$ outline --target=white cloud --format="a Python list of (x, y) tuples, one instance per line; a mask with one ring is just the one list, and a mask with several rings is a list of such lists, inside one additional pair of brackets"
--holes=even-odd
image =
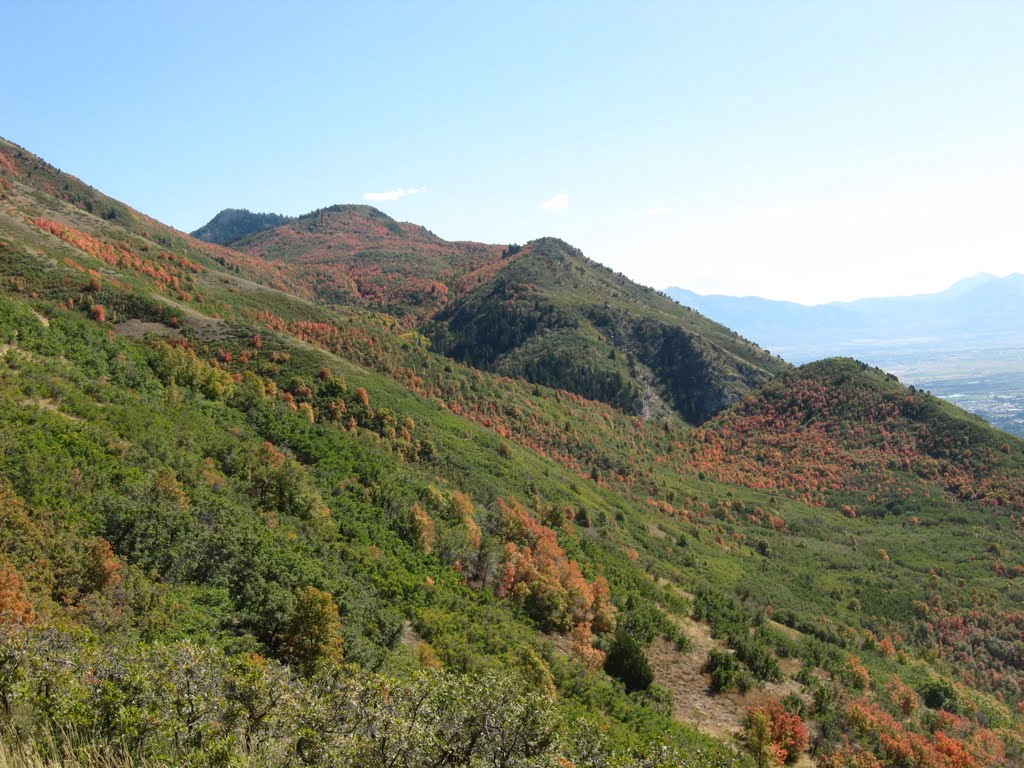
[(655, 207), (648, 210), (648, 215), (656, 217), (664, 216), (673, 213), (674, 209), (670, 207)]
[(568, 209), (569, 205), (569, 195), (566, 193), (560, 193), (551, 198), (543, 203), (541, 207), (547, 210), (556, 211), (562, 211)]
[(363, 195), (363, 199), (367, 201), (377, 202), (386, 201), (395, 201), (408, 196), (416, 194), (423, 191), (423, 187), (415, 188), (400, 188), (393, 190), (381, 192), (368, 192)]

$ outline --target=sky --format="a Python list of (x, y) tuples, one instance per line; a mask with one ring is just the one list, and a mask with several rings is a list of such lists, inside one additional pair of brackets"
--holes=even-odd
[(418, 222), (444, 238), (512, 244), (551, 234), (569, 241), (586, 255), (648, 286), (812, 302), (939, 291), (968, 274), (1024, 272), (1024, 3), (971, 0), (631, 2), (280, 2), (179, 1), (174, 3), (36, 0), (7, 4), (0, 74), (0, 134), (106, 193), (182, 230), (193, 231), (226, 207), (295, 215), (337, 203), (369, 202), (399, 220)]

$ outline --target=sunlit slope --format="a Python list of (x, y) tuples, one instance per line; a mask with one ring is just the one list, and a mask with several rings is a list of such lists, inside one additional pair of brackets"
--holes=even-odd
[(789, 366), (720, 325), (585, 258), (579, 251), (556, 239), (543, 239), (530, 244), (487, 283), (445, 307), (426, 330), (438, 351), (485, 369), (573, 391), (632, 413), (651, 415), (673, 409), (691, 423), (703, 422)]
[(432, 315), (479, 270), (499, 265), (505, 247), (478, 243), (445, 241), (419, 225), (399, 222), (367, 205), (336, 205), (310, 213), (230, 242), (233, 248), (257, 258), (236, 263), (248, 276), (305, 297), (333, 304), (360, 304), (414, 321)]
[[(437, 763), (451, 747), (487, 765), (479, 723), (511, 739), (508, 765), (742, 765), (753, 706), (794, 738), (772, 731), (771, 753), (828, 766), (1014, 766), (1024, 754), (1017, 704), (1024, 698), (1019, 649), (1024, 543), (1019, 500), (1020, 444), (852, 360), (783, 370), (695, 429), (666, 406), (646, 419), (574, 393), (472, 368), (432, 351), (421, 334), (361, 301), (327, 306), (239, 275), (249, 255), (200, 243), (124, 207), (125, 225), (102, 214), (116, 203), (6, 144), (0, 168), (0, 447), (0, 700), (35, 745), (76, 732), (95, 747), (171, 764), (375, 764), (402, 749), (409, 765)], [(625, 313), (634, 303), (629, 284), (609, 274), (595, 282), (582, 258), (550, 286), (530, 247), (498, 260), (552, 295), (556, 315), (587, 318), (593, 286), (606, 290), (608, 310)], [(646, 303), (622, 324), (668, 320)], [(694, 315), (721, 348), (734, 336)], [(654, 667), (653, 686), (636, 659), (638, 652)], [(714, 742), (683, 723), (706, 729), (725, 741)]]
[(771, 383), (705, 427), (692, 464), (722, 479), (760, 487), (799, 490), (813, 503), (833, 502), (855, 494), (861, 513), (884, 515), (893, 512), (911, 512), (937, 494), (1019, 512), (1024, 501), (1024, 443), (958, 408), (924, 392), (899, 384), (895, 377), (850, 359), (832, 359), (805, 365)]

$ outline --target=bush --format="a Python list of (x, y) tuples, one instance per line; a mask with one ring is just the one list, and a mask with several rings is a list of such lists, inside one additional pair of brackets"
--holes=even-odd
[(936, 678), (926, 682), (920, 686), (919, 692), (925, 705), (930, 709), (947, 711), (956, 714), (961, 710), (961, 701), (959, 693), (952, 683), (943, 679)]
[(640, 645), (631, 635), (621, 629), (617, 632), (608, 652), (604, 667), (606, 672), (624, 683), (627, 691), (647, 690), (653, 682), (654, 675)]
[(711, 684), (712, 690), (717, 692), (737, 688), (745, 691), (750, 685), (750, 676), (748, 671), (741, 662), (737, 660), (733, 654), (725, 650), (711, 649), (704, 670), (711, 675)]
[(778, 763), (795, 763), (801, 752), (807, 749), (809, 741), (807, 728), (800, 716), (789, 712), (777, 701), (770, 701), (765, 705), (751, 709), (747, 717), (747, 739), (756, 760), (763, 752), (765, 737), (770, 741), (770, 750)]
[(766, 681), (778, 681), (782, 679), (781, 671), (778, 661), (769, 648), (756, 640), (748, 637), (730, 638), (730, 645), (735, 649), (736, 657), (748, 667), (755, 678)]

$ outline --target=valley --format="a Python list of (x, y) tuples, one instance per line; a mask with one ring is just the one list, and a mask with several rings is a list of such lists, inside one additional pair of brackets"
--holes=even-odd
[(749, 297), (702, 296), (672, 288), (667, 293), (686, 305), (719, 318), (749, 338), (797, 365), (836, 355), (851, 356), (894, 374), (904, 383), (928, 390), (989, 421), (993, 425), (1021, 438), (1024, 434), (1024, 329), (1016, 316), (1024, 285), (1021, 274), (1001, 279), (982, 274), (937, 294), (808, 306)]
[(926, 390), (966, 410), (979, 415), (998, 428), (1020, 437), (1024, 437), (1024, 349), (1018, 346), (1009, 348), (983, 348), (951, 352), (919, 350), (917, 358), (910, 353), (879, 354), (875, 359), (876, 364), (896, 374), (903, 382)]

